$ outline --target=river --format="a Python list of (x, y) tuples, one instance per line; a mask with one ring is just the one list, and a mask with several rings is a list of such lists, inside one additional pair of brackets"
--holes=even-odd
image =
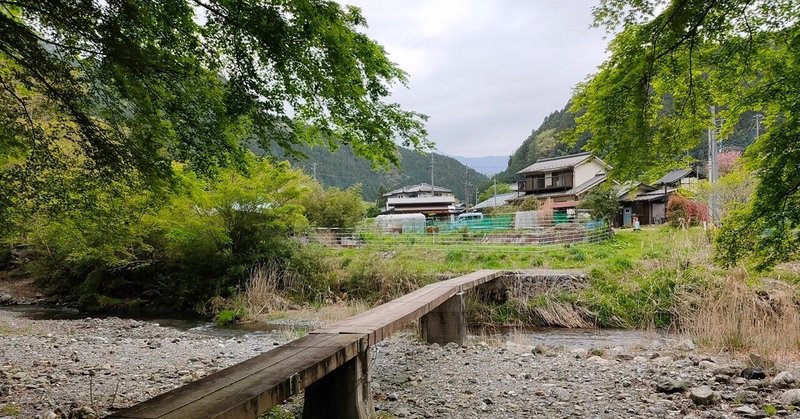
[[(511, 341), (521, 345), (534, 346), (540, 345), (573, 349), (610, 348), (619, 346), (646, 345), (659, 340), (664, 341), (675, 337), (663, 331), (615, 329), (581, 329), (518, 327), (501, 327), (484, 326), (468, 328), (469, 337), (475, 340), (494, 340)], [(185, 332), (219, 338), (239, 338), (249, 336), (292, 333), (298, 336), (318, 326), (307, 322), (294, 322), (289, 318), (274, 322), (260, 322), (220, 326), (205, 319), (176, 315), (171, 317), (159, 316), (142, 316), (122, 317), (156, 323), (161, 326)], [(33, 320), (81, 320), (88, 317), (105, 318), (112, 316), (89, 316), (73, 308), (31, 305), (1, 306), (0, 310), (20, 313), (26, 318)]]

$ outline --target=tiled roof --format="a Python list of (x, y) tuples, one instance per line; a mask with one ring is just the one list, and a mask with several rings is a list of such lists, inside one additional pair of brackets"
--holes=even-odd
[(417, 185), (407, 186), (394, 190), (384, 194), (383, 196), (389, 196), (404, 193), (430, 192), (432, 191), (437, 192), (441, 192), (452, 193), (452, 190), (445, 188), (437, 186), (433, 186), (426, 183), (422, 183)]
[(693, 169), (678, 169), (671, 171), (655, 182), (654, 184), (657, 185), (671, 184), (693, 173)]
[(589, 152), (575, 154), (564, 156), (538, 160), (533, 164), (519, 171), (518, 174), (526, 173), (547, 172), (561, 169), (574, 167), (593, 157)]
[(492, 207), (505, 205), (510, 199), (515, 198), (520, 194), (517, 192), (508, 192), (510, 193), (498, 194), (495, 202), (495, 197), (490, 197), (490, 198), (475, 205), (474, 208), (478, 209), (487, 208), (492, 208)]
[(630, 192), (635, 189), (641, 188), (645, 190), (645, 192), (652, 191), (658, 189), (649, 185), (636, 181), (626, 181), (622, 183), (615, 186), (615, 192), (617, 193), (617, 197), (621, 198)]
[(589, 191), (589, 190), (606, 180), (607, 176), (604, 174), (599, 174), (581, 184), (574, 187), (568, 191), (568, 194), (577, 196)]

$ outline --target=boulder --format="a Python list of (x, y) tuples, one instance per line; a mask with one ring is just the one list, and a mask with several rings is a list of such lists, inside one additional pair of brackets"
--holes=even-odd
[(724, 366), (713, 370), (713, 374), (716, 375), (733, 376), (738, 375), (739, 371), (735, 368), (730, 366)]
[(691, 351), (695, 349), (696, 347), (694, 343), (691, 339), (686, 339), (677, 344), (677, 348), (681, 350), (687, 351)]
[(748, 355), (748, 361), (747, 359), (748, 366), (755, 367), (760, 367), (765, 370), (773, 371), (775, 368), (775, 361), (758, 354), (752, 353)]
[(738, 391), (734, 396), (734, 400), (735, 400), (741, 403), (748, 404), (752, 404), (756, 405), (761, 404), (762, 400), (758, 392), (750, 390)]
[(720, 398), (710, 387), (706, 385), (701, 386), (692, 388), (690, 391), (690, 398), (698, 405), (709, 405), (714, 403)]
[(784, 389), (793, 387), (796, 381), (794, 377), (790, 372), (786, 371), (782, 371), (775, 376), (772, 381), (772, 386), (776, 388)]
[(718, 364), (715, 363), (711, 361), (705, 360), (703, 360), (698, 363), (699, 367), (703, 369), (714, 370), (718, 369)]
[(12, 296), (9, 294), (4, 294), (0, 295), (0, 305), (8, 305), (13, 304), (14, 300)]
[(791, 389), (783, 392), (780, 397), (781, 402), (786, 406), (796, 406), (800, 405), (800, 389)]
[(682, 380), (667, 378), (659, 380), (656, 384), (656, 389), (658, 392), (670, 394), (685, 391), (688, 387), (688, 383)]
[(757, 380), (766, 378), (766, 374), (765, 370), (761, 367), (748, 367), (741, 371), (741, 377), (751, 380)]

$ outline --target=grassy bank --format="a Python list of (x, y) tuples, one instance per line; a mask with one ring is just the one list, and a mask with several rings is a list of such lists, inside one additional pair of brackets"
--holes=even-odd
[[(470, 321), (494, 325), (639, 328), (668, 328), (688, 334), (700, 342), (719, 349), (744, 349), (762, 346), (765, 342), (780, 350), (800, 350), (800, 315), (796, 302), (797, 286), (800, 270), (785, 266), (771, 272), (761, 273), (743, 268), (725, 269), (712, 263), (712, 249), (706, 232), (699, 228), (684, 230), (663, 227), (636, 231), (618, 231), (612, 239), (599, 243), (530, 247), (507, 245), (478, 246), (465, 244), (433, 248), (406, 245), (387, 250), (384, 245), (380, 248), (338, 249), (310, 246), (304, 249), (305, 257), (319, 264), (317, 273), (309, 276), (281, 279), (282, 287), (273, 287), (278, 296), (277, 312), (293, 307), (315, 308), (337, 304), (357, 302), (365, 307), (390, 300), (429, 283), (482, 269), (528, 269), (532, 268), (577, 269), (589, 274), (589, 285), (579, 291), (545, 293), (532, 298), (511, 298), (503, 303), (489, 303), (472, 297), (468, 304)], [(255, 311), (273, 313), (277, 311), (255, 307)]]
[(578, 293), (546, 294), (524, 301), (513, 299), (501, 305), (471, 304), (471, 318), (477, 322), (525, 325), (628, 327), (665, 327), (672, 324), (675, 307), (673, 296), (677, 289), (683, 290), (694, 287), (704, 287), (708, 279), (724, 276), (724, 272), (710, 264), (710, 244), (701, 228), (685, 231), (666, 228), (639, 231), (620, 231), (612, 239), (598, 243), (575, 244), (568, 246), (523, 247), (508, 245), (483, 246), (477, 249), (468, 245), (458, 245), (434, 250), (413, 246), (403, 246), (391, 251), (373, 252), (368, 249), (332, 249), (328, 251), (334, 270), (332, 289), (341, 289), (353, 297), (376, 301), (391, 298), (439, 279), (460, 275), (480, 269), (528, 269), (532, 268), (579, 269), (590, 275), (591, 285)]

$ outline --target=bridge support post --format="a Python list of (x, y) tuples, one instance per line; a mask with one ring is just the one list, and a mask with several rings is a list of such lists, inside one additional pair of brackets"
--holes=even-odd
[(437, 343), (441, 345), (452, 342), (462, 345), (466, 337), (466, 323), (464, 311), (465, 304), (463, 293), (458, 293), (425, 315), (420, 318), (420, 328), (423, 339), (430, 343)]
[(306, 388), (304, 397), (303, 418), (308, 419), (320, 418), (325, 419), (343, 418), (348, 419), (369, 419), (374, 412), (370, 383), (369, 364), (370, 359), (369, 350), (365, 348), (356, 356)]

